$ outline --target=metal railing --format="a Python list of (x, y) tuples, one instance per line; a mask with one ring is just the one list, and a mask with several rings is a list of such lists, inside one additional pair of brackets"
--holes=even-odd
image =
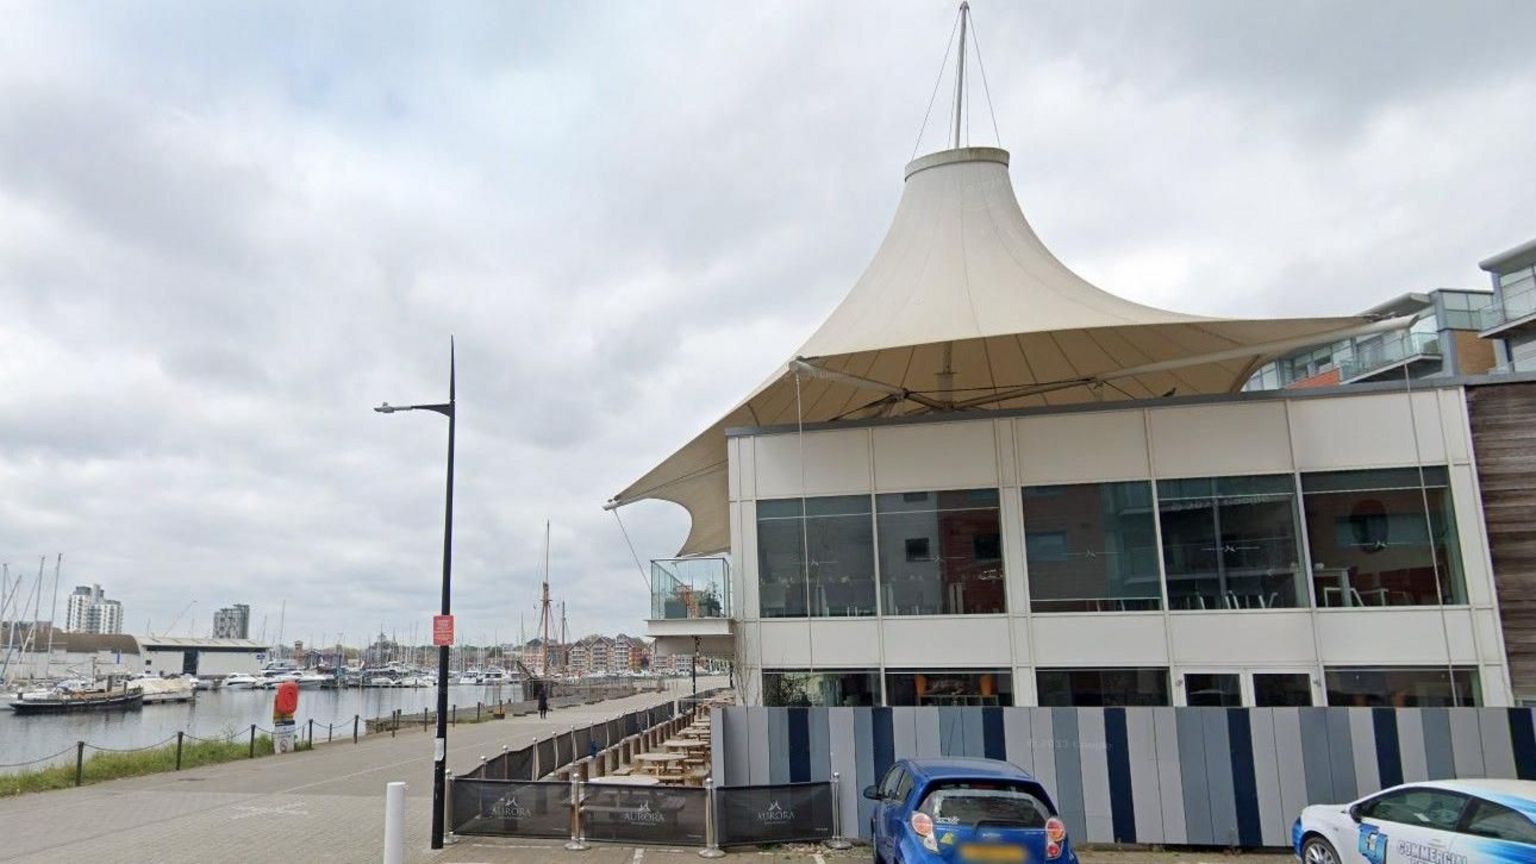
[(1357, 345), (1355, 356), (1339, 363), (1341, 380), (1348, 381), (1370, 373), (1375, 370), (1419, 356), (1441, 356), (1441, 348), (1437, 334), (1402, 331), (1385, 337), (1381, 342), (1363, 346)]
[(1485, 331), (1536, 314), (1536, 281), (1526, 281), (1510, 286), (1505, 286), (1499, 297), (1481, 311), (1481, 329)]
[(701, 558), (655, 559), (651, 563), (652, 620), (667, 620), (729, 617), (731, 613), (730, 574), (728, 559), (719, 557)]

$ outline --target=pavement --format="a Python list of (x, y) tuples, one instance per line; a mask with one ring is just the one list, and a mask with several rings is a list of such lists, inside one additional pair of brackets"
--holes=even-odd
[[(471, 860), (429, 850), (433, 737), (418, 726), (392, 737), (386, 734), (320, 745), (312, 752), (211, 765), (188, 770), (0, 799), (0, 862), (91, 864), (213, 864), (266, 861), (290, 864), (374, 864), (381, 860), (385, 785), (393, 780), (407, 782), (406, 860), (412, 864)], [(524, 747), (535, 737), (616, 718), (624, 713), (684, 696), (692, 687), (686, 679), (669, 681), (669, 691), (553, 710), (545, 722), (534, 715), (452, 727), (448, 737), (448, 769), (464, 774), (505, 746)], [(553, 851), (539, 852), (513, 849), (527, 860), (545, 860)], [(724, 679), (699, 679), (699, 690), (725, 685)], [(463, 845), (444, 852), (456, 855), (471, 848)]]

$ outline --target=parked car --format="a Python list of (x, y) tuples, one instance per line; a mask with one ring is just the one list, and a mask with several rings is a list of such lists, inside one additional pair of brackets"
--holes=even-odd
[(1293, 847), (1304, 864), (1385, 864), (1389, 862), (1536, 862), (1536, 781), (1475, 779), (1419, 782), (1395, 786), (1345, 805), (1314, 805), (1304, 808), (1292, 829)]
[(1033, 776), (1008, 762), (988, 759), (955, 758), (896, 761), (878, 784), (864, 789), (863, 796), (877, 802), (871, 825), (875, 864), (951, 864), (1019, 864), (1039, 862), (1078, 864), (1065, 827), (1047, 791)]

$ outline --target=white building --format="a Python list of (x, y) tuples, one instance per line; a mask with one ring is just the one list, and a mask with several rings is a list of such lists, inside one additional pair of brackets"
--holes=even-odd
[(89, 586), (76, 586), (67, 599), (65, 631), (100, 634), (119, 634), (122, 630), (122, 608), (119, 601), (106, 599), (101, 586), (93, 584)]
[(660, 561), (649, 631), (659, 651), (730, 656), (747, 702), (764, 704), (1317, 705), (1511, 704), (1509, 673), (1474, 465), (1464, 380), (1456, 378), (1263, 393), (1240, 392), (1255, 368), (1296, 348), (1409, 326), (1411, 318), (1209, 319), (1142, 306), (1111, 295), (1075, 276), (1042, 245), (1017, 206), (1002, 150), (958, 147), (913, 161), (891, 230), (862, 278), (812, 338), (740, 405), (609, 503), (661, 498), (687, 507), (693, 523), (679, 561)]

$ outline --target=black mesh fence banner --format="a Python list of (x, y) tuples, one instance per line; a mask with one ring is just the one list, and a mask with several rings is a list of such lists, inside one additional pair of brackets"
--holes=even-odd
[(554, 771), (559, 765), (556, 759), (556, 750), (555, 739), (543, 739), (537, 743), (538, 753), (537, 770), (541, 776)]
[(556, 741), (557, 751), (555, 767), (562, 767), (570, 763), (573, 758), (573, 748), (572, 735), (569, 733), (565, 735), (556, 735)]
[(590, 728), (579, 728), (573, 733), (574, 737), (574, 748), (575, 758), (579, 760), (592, 755), (590, 746), (592, 739), (592, 732)]
[(495, 778), (511, 780), (532, 780), (532, 747), (507, 752), (498, 758), (499, 763), (497, 772), (490, 775)]
[(718, 842), (722, 845), (767, 844), (830, 839), (833, 832), (833, 799), (830, 783), (820, 782), (757, 786), (721, 787), (716, 790), (719, 811)]
[(698, 788), (668, 788), (653, 786), (607, 785), (598, 780), (586, 785), (582, 808), (586, 838), (593, 840), (634, 843), (702, 845), (705, 841), (705, 825), (708, 800), (706, 790)]
[(570, 830), (570, 784), (562, 782), (531, 782), (454, 779), (450, 816), (450, 828), (454, 833), (537, 837), (568, 837)]
[(638, 712), (632, 712), (622, 718), (624, 729), (624, 736), (627, 737), (636, 734), (640, 731), (640, 721)]

